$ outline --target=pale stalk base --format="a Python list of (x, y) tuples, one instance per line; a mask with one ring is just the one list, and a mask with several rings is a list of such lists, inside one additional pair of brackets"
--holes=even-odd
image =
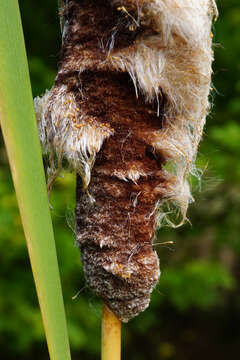
[(101, 356), (101, 360), (121, 360), (121, 323), (113, 313), (109, 310), (105, 304), (103, 304), (102, 321), (102, 338), (101, 343), (102, 349)]

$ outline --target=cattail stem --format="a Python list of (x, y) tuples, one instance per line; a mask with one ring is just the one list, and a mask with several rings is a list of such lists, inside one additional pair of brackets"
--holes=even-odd
[(119, 321), (117, 317), (111, 312), (105, 304), (103, 304), (102, 319), (102, 349), (101, 360), (120, 360), (121, 356), (121, 321)]

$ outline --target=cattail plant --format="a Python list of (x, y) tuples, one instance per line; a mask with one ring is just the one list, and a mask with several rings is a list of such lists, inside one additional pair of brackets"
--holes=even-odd
[(63, 22), (63, 41), (58, 70), (54, 86), (41, 98), (35, 98), (35, 107), (43, 151), (48, 160), (48, 185), (49, 191), (57, 175), (66, 164), (77, 172), (76, 215), (76, 235), (81, 254), (87, 283), (104, 302), (120, 321), (126, 322), (148, 307), (150, 295), (160, 276), (158, 256), (152, 247), (155, 229), (164, 220), (171, 223), (162, 208), (163, 204), (177, 208), (184, 222), (188, 205), (193, 200), (188, 181), (189, 175), (198, 175), (194, 164), (206, 117), (210, 107), (208, 97), (211, 84), (211, 66), (213, 58), (211, 25), (213, 17), (218, 15), (214, 0), (65, 0), (60, 11)]

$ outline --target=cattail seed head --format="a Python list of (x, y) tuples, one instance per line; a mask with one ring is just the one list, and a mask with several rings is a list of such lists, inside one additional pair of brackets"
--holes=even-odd
[[(208, 96), (211, 82), (212, 44), (211, 28), (212, 18), (217, 12), (214, 0), (190, 0), (186, 7), (186, 0), (107, 0), (66, 0), (61, 13), (64, 18), (63, 42), (58, 72), (53, 88), (42, 97), (34, 99), (40, 135), (44, 153), (48, 155), (49, 163), (48, 176), (49, 190), (65, 159), (78, 175), (76, 215), (76, 231), (87, 282), (122, 321), (127, 321), (148, 306), (151, 293), (158, 280), (160, 273), (157, 255), (152, 246), (157, 220), (164, 218), (159, 207), (164, 202), (171, 202), (179, 208), (184, 221), (188, 205), (192, 200), (188, 182), (189, 174), (197, 175), (194, 163), (198, 146), (209, 107)], [(166, 164), (171, 164), (166, 171)]]

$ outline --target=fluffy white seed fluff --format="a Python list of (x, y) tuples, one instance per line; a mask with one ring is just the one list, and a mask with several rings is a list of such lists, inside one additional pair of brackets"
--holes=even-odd
[(106, 127), (99, 127), (96, 123), (95, 119), (85, 115), (77, 106), (74, 95), (66, 91), (66, 85), (55, 88), (51, 91), (46, 91), (45, 95), (41, 98), (39, 97), (35, 98), (35, 109), (38, 122), (39, 132), (44, 154), (49, 154), (48, 183), (49, 189), (62, 167), (62, 160), (67, 159), (70, 166), (78, 172), (82, 177), (85, 188), (88, 186), (91, 176), (91, 171), (95, 158), (96, 154), (100, 149), (105, 139), (113, 134), (113, 130)]
[[(155, 0), (153, 1), (141, 1), (138, 5), (138, 22), (142, 22), (153, 29), (157, 34), (150, 36), (142, 35), (135, 45), (134, 50), (130, 52), (126, 49), (116, 54), (111, 59), (113, 66), (124, 71), (128, 71), (135, 85), (136, 91), (141, 90), (144, 94), (147, 101), (151, 102), (155, 98), (161, 97), (162, 92), (167, 97), (168, 103), (165, 114), (167, 121), (164, 129), (149, 135), (152, 140), (153, 147), (160, 151), (171, 162), (175, 164), (176, 181), (170, 192), (165, 194), (166, 198), (176, 203), (181, 209), (183, 218), (185, 218), (188, 205), (192, 198), (188, 183), (189, 172), (196, 176), (197, 172), (194, 165), (198, 146), (201, 139), (206, 118), (210, 105), (208, 99), (211, 81), (213, 55), (212, 48), (212, 36), (211, 29), (213, 16), (218, 17), (215, 1), (203, 0)], [(136, 3), (132, 1), (120, 2), (125, 5)]]

